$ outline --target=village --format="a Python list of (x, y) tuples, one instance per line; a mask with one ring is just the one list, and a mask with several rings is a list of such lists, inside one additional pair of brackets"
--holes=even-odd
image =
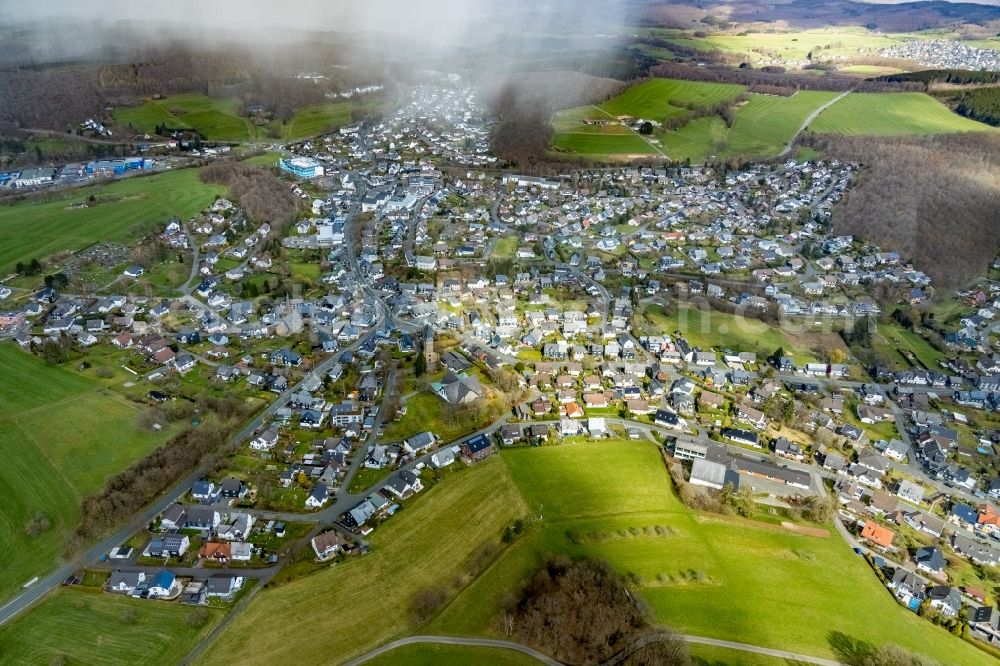
[[(859, 165), (817, 161), (791, 161), (724, 172), (698, 167), (596, 167), (545, 178), (496, 170), (475, 90), (457, 85), (412, 88), (411, 101), (383, 120), (349, 125), (324, 138), (292, 145), (272, 162), (308, 212), (282, 235), (248, 221), (237, 202), (221, 197), (194, 220), (166, 219), (151, 242), (164, 251), (139, 264), (112, 246), (101, 249), (115, 273), (100, 293), (70, 293), (56, 284), (0, 287), (0, 299), (31, 293), (0, 313), (2, 335), (38, 352), (71, 346), (127, 369), (136, 399), (165, 410), (196, 393), (237, 397), (267, 405), (238, 436), (239, 449), (222, 470), (192, 478), (160, 501), (144, 529), (109, 538), (107, 551), (85, 570), (109, 593), (191, 604), (232, 603), (248, 590), (367, 553), (369, 535), (437, 483), (463, 483), (459, 473), (502, 448), (607, 439), (650, 439), (681, 467), (690, 485), (717, 491), (749, 488), (760, 505), (788, 508), (809, 497), (837, 499), (836, 528), (904, 606), (953, 618), (965, 609), (974, 636), (1000, 644), (1000, 615), (982, 588), (1000, 561), (1000, 416), (1000, 284), (988, 278), (958, 294), (939, 294), (929, 277), (894, 251), (830, 232), (830, 212), (850, 188)], [(149, 278), (179, 254), (191, 265), (179, 289), (161, 289)], [(936, 300), (948, 303), (931, 336), (911, 314)]]

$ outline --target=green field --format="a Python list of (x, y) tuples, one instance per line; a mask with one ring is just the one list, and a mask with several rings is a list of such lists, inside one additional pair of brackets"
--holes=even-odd
[[(652, 120), (659, 122), (689, 113), (688, 109), (670, 102), (681, 102), (701, 107), (710, 106), (733, 99), (745, 90), (745, 86), (665, 79), (652, 79), (628, 89), (618, 96), (598, 106), (579, 107), (558, 112), (553, 118), (552, 123), (556, 133), (552, 146), (558, 150), (599, 158), (639, 156), (657, 154), (657, 150), (623, 124), (615, 124), (614, 118), (622, 116)], [(712, 149), (704, 137), (692, 139), (679, 136), (677, 131), (660, 136), (666, 147), (664, 151), (674, 159), (684, 159), (700, 147), (703, 155)], [(586, 120), (601, 120), (612, 124), (601, 125), (586, 124)], [(700, 128), (703, 123), (696, 121), (692, 125)]]
[(628, 89), (618, 96), (602, 104), (598, 107), (612, 116), (628, 116), (659, 121), (686, 114), (687, 108), (670, 103), (674, 101), (680, 101), (700, 107), (708, 107), (734, 99), (741, 93), (745, 91), (745, 87), (741, 85), (667, 79), (652, 79)]
[(664, 315), (661, 306), (650, 306), (644, 311), (644, 315), (660, 332), (671, 335), (678, 330), (691, 345), (704, 350), (714, 348), (726, 348), (736, 351), (754, 351), (759, 354), (770, 355), (780, 346), (790, 353), (793, 347), (792, 343), (781, 331), (758, 320), (715, 311), (704, 311), (696, 308), (678, 307), (675, 313), (669, 316)]
[(221, 99), (209, 97), (201, 92), (168, 96), (158, 100), (150, 100), (138, 106), (115, 109), (113, 116), (117, 123), (145, 132), (152, 133), (157, 125), (165, 125), (173, 129), (199, 130), (208, 140), (228, 140), (237, 141), (257, 138), (262, 132), (250, 120), (237, 114), (238, 101), (234, 99)]
[(694, 163), (700, 163), (720, 152), (723, 147), (728, 130), (721, 116), (706, 116), (692, 121), (675, 130), (666, 132), (660, 137), (664, 150), (671, 159), (678, 161), (689, 159)]
[(148, 133), (154, 132), (157, 125), (165, 125), (173, 129), (199, 130), (208, 140), (227, 141), (252, 141), (265, 139), (271, 136), (294, 141), (328, 132), (353, 120), (353, 112), (357, 109), (374, 109), (378, 102), (343, 101), (304, 107), (296, 111), (287, 123), (272, 121), (269, 125), (261, 126), (238, 114), (239, 101), (233, 98), (218, 99), (199, 93), (190, 93), (170, 96), (157, 100), (150, 100), (138, 106), (117, 109), (112, 115), (117, 123)]
[(809, 131), (819, 134), (828, 133), (848, 135), (879, 135), (884, 136), (913, 134), (922, 135), (959, 132), (996, 131), (989, 126), (963, 117), (954, 113), (934, 98), (923, 93), (851, 93), (821, 113), (810, 125)]
[[(0, 450), (5, 464), (0, 467), (0, 483), (6, 499), (0, 507), (0, 551), (6, 555), (0, 572), (0, 598), (4, 598), (33, 576), (46, 574), (61, 557), (65, 532), (75, 529), (80, 498), (102, 488), (106, 479), (163, 442), (170, 432), (150, 433), (137, 429), (138, 408), (101, 384), (61, 368), (51, 367), (9, 343), (0, 344), (0, 367), (4, 368), (6, 381), (0, 387)], [(25, 531), (26, 523), (41, 512), (52, 526), (40, 535), (32, 538)]]
[(721, 638), (831, 658), (838, 657), (832, 645), (839, 634), (876, 645), (891, 641), (949, 664), (983, 664), (983, 653), (898, 606), (865, 564), (831, 528), (829, 537), (803, 536), (776, 525), (694, 512), (681, 505), (674, 495), (658, 452), (650, 442), (592, 442), (586, 443), (505, 451), (501, 454), (534, 516), (542, 515), (527, 538), (522, 538), (450, 605), (426, 631), (441, 633), (488, 633), (503, 596), (528, 576), (550, 552), (602, 558), (633, 578), (659, 620), (683, 633)]
[[(208, 610), (208, 620), (203, 627), (192, 627), (187, 621), (192, 608), (176, 603), (132, 599), (97, 592), (60, 589), (34, 608), (0, 630), (0, 662), (14, 664), (50, 664), (54, 663), (120, 665), (179, 663), (184, 656), (211, 628), (222, 616), (221, 610)], [(123, 622), (124, 610), (129, 608), (134, 617), (130, 623)]]
[[(42, 203), (27, 201), (0, 207), (0, 273), (10, 272), (17, 262), (44, 257), (63, 250), (77, 251), (97, 241), (127, 242), (154, 228), (162, 227), (172, 215), (186, 220), (210, 204), (216, 196), (225, 193), (223, 187), (201, 183), (196, 169), (183, 169), (161, 174), (130, 178), (105, 185), (84, 188), (63, 193), (59, 199)], [(87, 207), (73, 208), (76, 203), (86, 203)], [(96, 201), (88, 202), (89, 196), (94, 196)]]
[(475, 412), (459, 411), (457, 415), (455, 407), (449, 404), (437, 395), (429, 391), (422, 391), (406, 400), (407, 412), (399, 421), (386, 422), (384, 440), (402, 440), (424, 431), (432, 431), (444, 442), (451, 441), (487, 425), (497, 418), (504, 409), (500, 398), (495, 397), (489, 398), (491, 410), (485, 416), (484, 420), (477, 421)]
[(755, 59), (779, 58), (783, 60), (805, 61), (811, 51), (815, 60), (824, 60), (834, 56), (852, 56), (874, 54), (879, 50), (900, 41), (899, 37), (877, 34), (863, 28), (838, 27), (784, 32), (750, 32), (743, 34), (711, 34), (704, 37), (676, 37), (671, 34), (666, 37), (672, 43), (704, 50), (717, 49)]
[(228, 626), (203, 659), (203, 663), (275, 663), (343, 661), (400, 635), (415, 631), (409, 624), (409, 604), (414, 593), (427, 586), (443, 586), (450, 589), (466, 583), (469, 564), (486, 541), (497, 540), (505, 526), (525, 514), (525, 506), (501, 460), (494, 457), (440, 483), (373, 533), (371, 553), (259, 594), (252, 604)]
[(935, 348), (925, 339), (918, 334), (904, 328), (895, 323), (879, 322), (876, 327), (873, 339), (873, 346), (884, 358), (892, 362), (897, 369), (907, 369), (915, 365), (901, 351), (911, 352), (918, 362), (928, 369), (936, 371), (940, 370), (940, 362), (947, 356)]
[(591, 156), (605, 156), (618, 155), (623, 156), (656, 154), (655, 149), (647, 142), (635, 134), (615, 135), (604, 135), (588, 133), (564, 133), (556, 135), (552, 146), (559, 150)]
[(735, 120), (726, 137), (724, 154), (751, 157), (766, 157), (778, 154), (798, 130), (809, 114), (825, 103), (836, 97), (838, 93), (814, 91), (800, 91), (789, 97), (765, 95), (752, 95), (748, 102), (738, 109)]

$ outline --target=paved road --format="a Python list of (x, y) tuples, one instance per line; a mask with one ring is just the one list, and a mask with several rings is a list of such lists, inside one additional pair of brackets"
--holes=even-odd
[(828, 108), (848, 95), (852, 91), (845, 91), (836, 97), (816, 109), (808, 116), (805, 119), (793, 136), (789, 140), (779, 157), (783, 157), (789, 153), (798, 137), (818, 115)]
[[(550, 666), (563, 666), (562, 663), (532, 648), (516, 642), (503, 640), (480, 638), (445, 636), (426, 636), (421, 635), (403, 638), (383, 645), (361, 656), (346, 662), (343, 666), (359, 666), (375, 658), (404, 646), (419, 644), (453, 645), (513, 650), (532, 657), (541, 663)], [(842, 666), (840, 662), (786, 651), (767, 648), (737, 642), (721, 640), (701, 636), (681, 635), (678, 637), (690, 643), (719, 647), (803, 663), (815, 664), (819, 666)], [(637, 649), (643, 646), (664, 640), (667, 635), (661, 634), (652, 634), (641, 638), (601, 666), (613, 666), (620, 663)]]
[(439, 636), (410, 636), (386, 644), (348, 662), (343, 666), (358, 666), (395, 649), (409, 645), (424, 644), (452, 645), (504, 649), (516, 651), (534, 658), (541, 663), (551, 666), (561, 666), (563, 664), (534, 649), (516, 642), (482, 638)]

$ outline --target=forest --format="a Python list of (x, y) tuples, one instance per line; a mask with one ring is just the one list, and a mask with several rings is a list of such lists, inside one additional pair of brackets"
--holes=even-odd
[(903, 72), (875, 77), (874, 80), (894, 83), (901, 82), (917, 82), (926, 84), (945, 83), (960, 85), (981, 84), (979, 85), (1000, 83), (1000, 72), (962, 70), (952, 69), (938, 69), (934, 70), (925, 70), (913, 72)]
[[(89, 118), (104, 119), (108, 108), (133, 105), (157, 95), (199, 92), (215, 97), (237, 97), (245, 104), (260, 105), (279, 118), (290, 117), (295, 108), (327, 101), (325, 94), (366, 83), (384, 74), (381, 64), (354, 65), (349, 69), (334, 67), (339, 62), (336, 45), (291, 45), (265, 59), (244, 45), (219, 45), (211, 50), (202, 45), (177, 44), (132, 54), (123, 62), (40, 66), (0, 66), (0, 133), (5, 134), (16, 128), (37, 128), (64, 131)], [(315, 81), (295, 79), (296, 72), (322, 68), (327, 78)]]
[(956, 94), (942, 96), (945, 101), (952, 105), (955, 111), (961, 115), (994, 126), (1000, 126), (1000, 87), (985, 87), (966, 90)]
[(833, 210), (833, 231), (837, 234), (852, 234), (888, 248), (896, 249), (932, 278), (935, 286), (954, 288), (983, 273), (1000, 249), (1000, 236), (995, 232), (1000, 224), (1000, 137), (986, 133), (893, 138), (813, 136), (807, 142), (832, 157), (863, 164), (864, 172), (846, 196)]
[(290, 190), (287, 184), (280, 180), (267, 170), (233, 161), (217, 161), (203, 167), (199, 175), (203, 182), (228, 186), (231, 195), (240, 205), (251, 220), (259, 224), (266, 223), (270, 225), (272, 237), (281, 237), (295, 218), (301, 202)]

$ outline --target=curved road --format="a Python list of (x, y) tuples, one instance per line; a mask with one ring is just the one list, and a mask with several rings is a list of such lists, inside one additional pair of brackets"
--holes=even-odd
[[(550, 666), (563, 666), (562, 663), (534, 649), (517, 642), (493, 639), (465, 637), (439, 636), (410, 636), (383, 645), (344, 664), (344, 666), (358, 666), (398, 648), (418, 644), (452, 645), (504, 649), (513, 650), (532, 657), (541, 663)], [(842, 666), (840, 662), (816, 657), (740, 643), (697, 636), (679, 635), (678, 637), (689, 643), (714, 646), (820, 666)], [(612, 666), (621, 662), (640, 647), (663, 640), (666, 636), (661, 634), (652, 634), (640, 638), (620, 653), (605, 663), (605, 666)]]

